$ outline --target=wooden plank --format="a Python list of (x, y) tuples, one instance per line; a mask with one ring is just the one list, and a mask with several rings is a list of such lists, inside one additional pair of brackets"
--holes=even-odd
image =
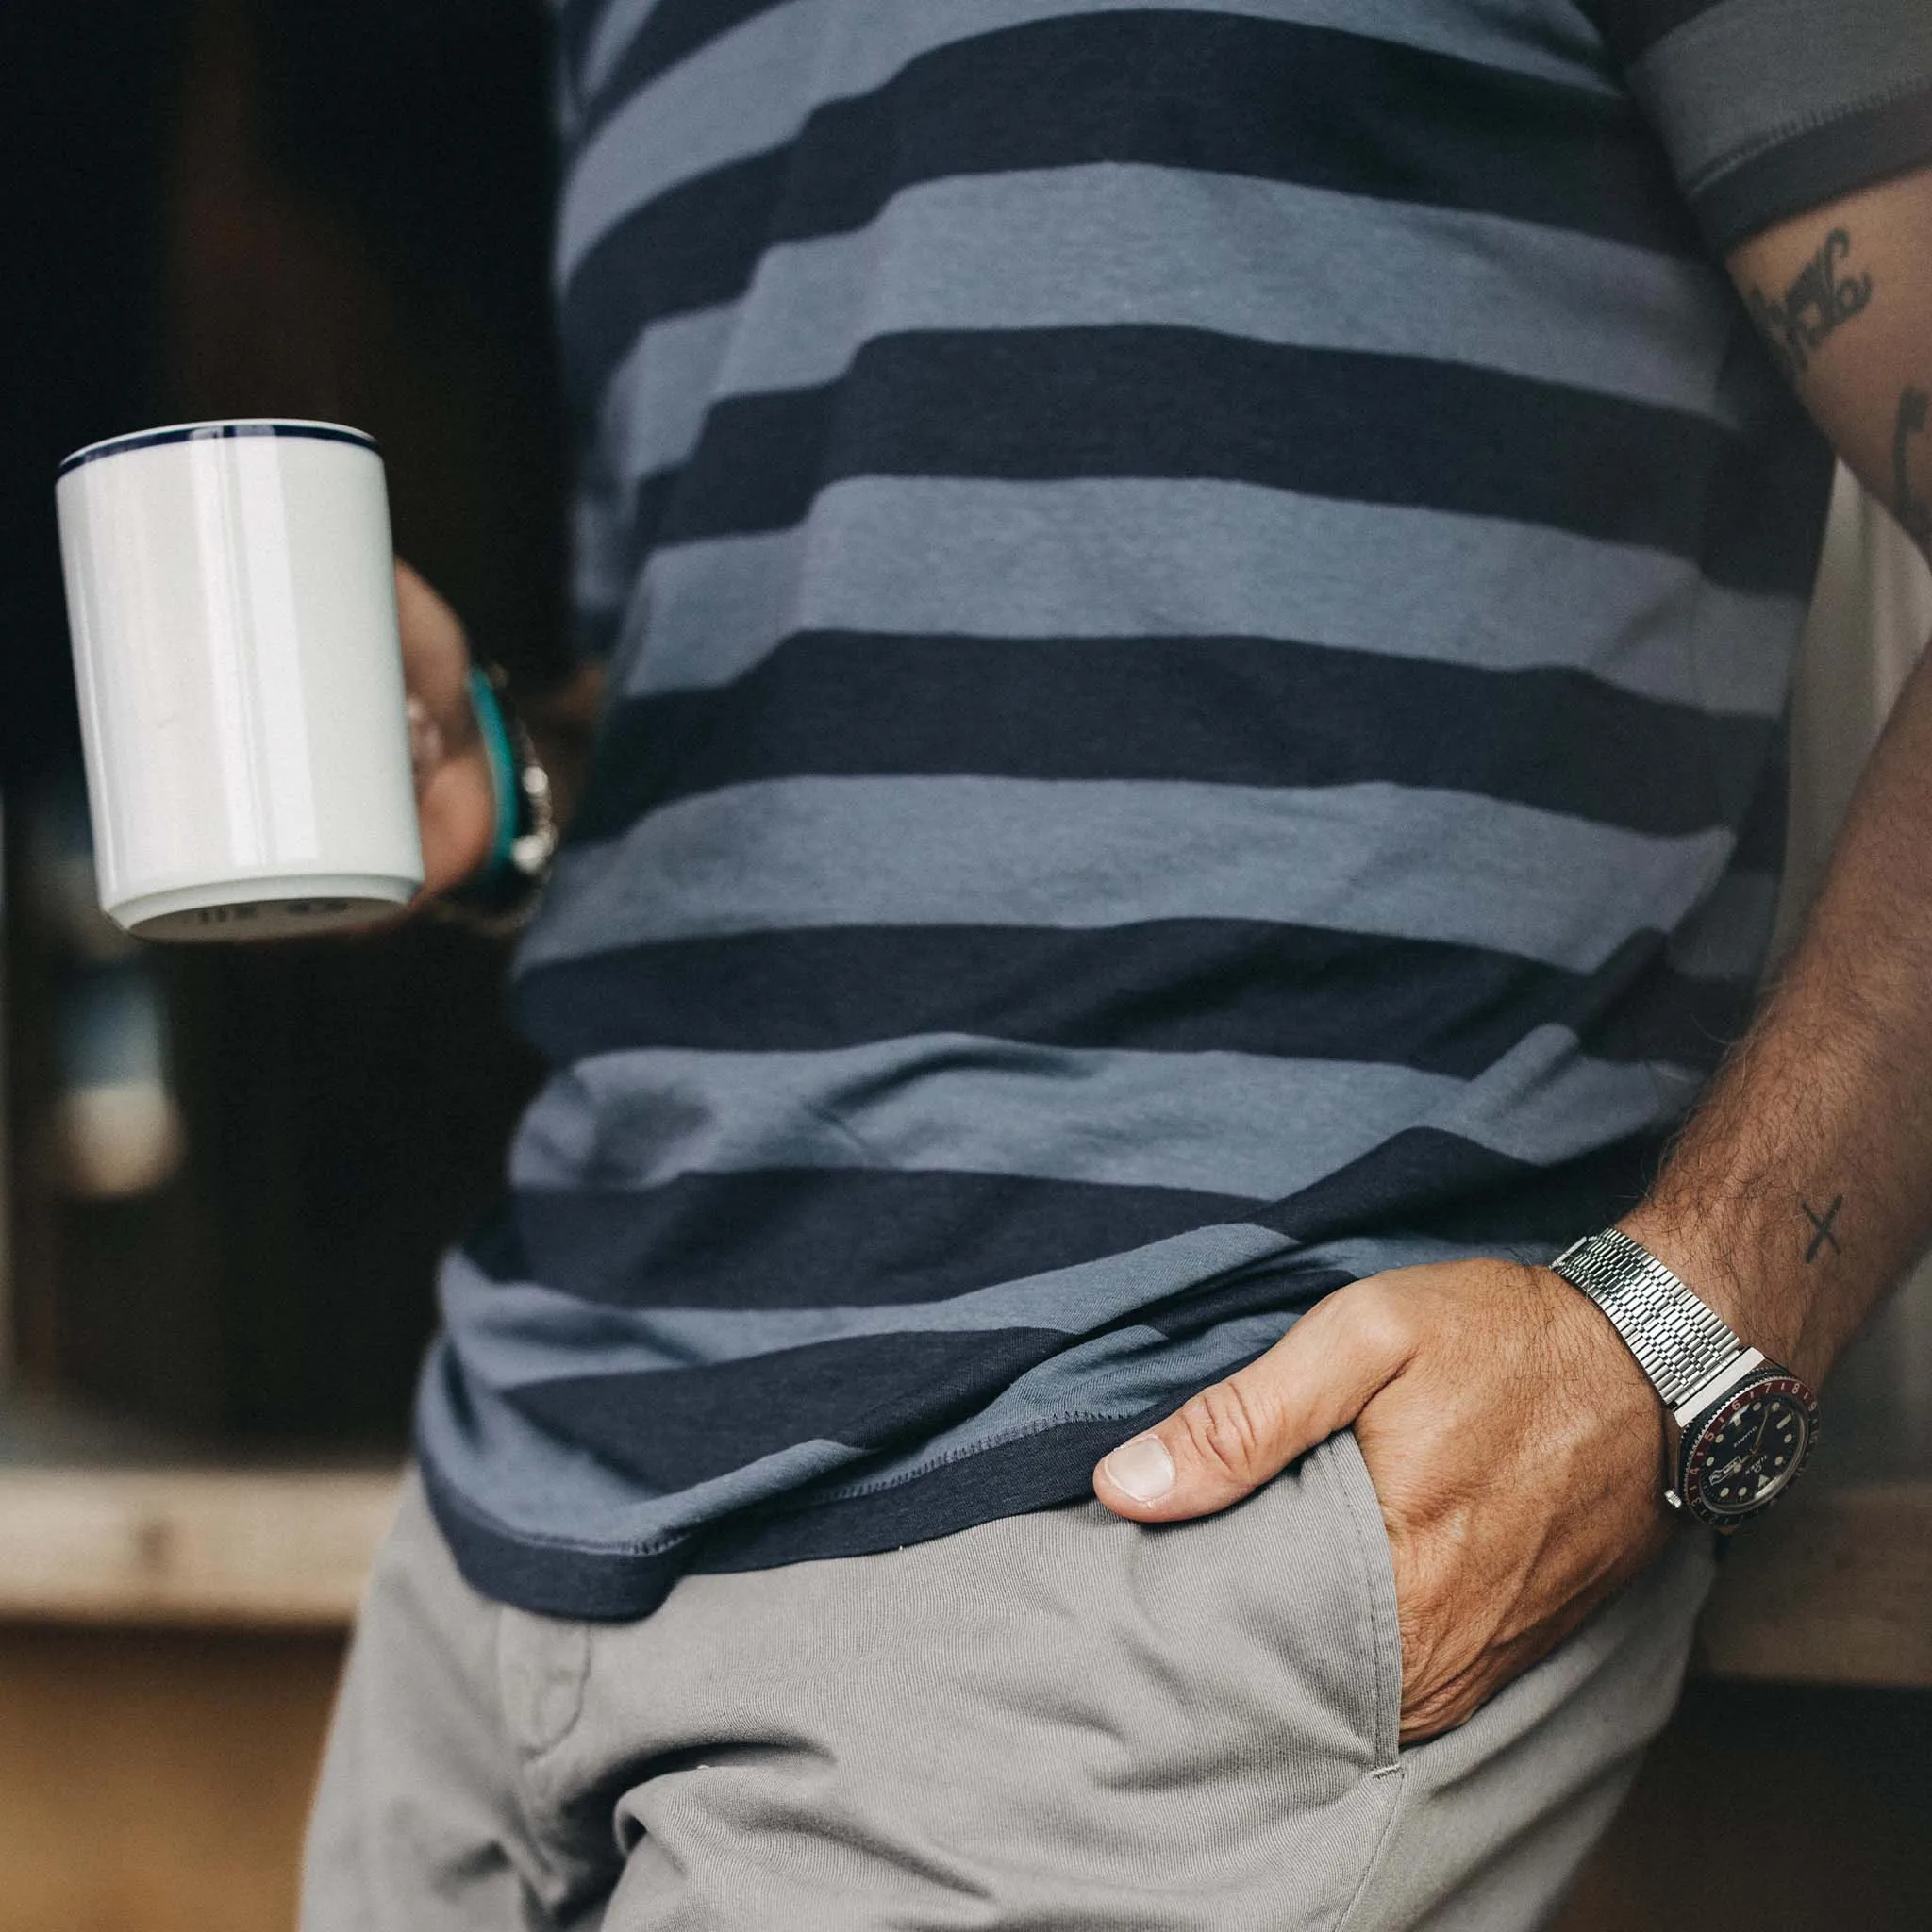
[(1827, 1487), (1795, 1494), (1757, 1530), (1740, 1533), (1728, 1550), (1720, 1580), (1701, 1627), (1696, 1667), (1707, 1674), (1729, 1679), (1932, 1689), (1932, 1484), (1921, 1481)]
[(221, 1624), (262, 1627), (339, 1627), (351, 1621), (372, 1557), (394, 1508), (397, 1482), (394, 1471), (213, 1470), (150, 1471), (122, 1469), (0, 1470), (0, 1618), (136, 1624)]
[[(352, 1619), (370, 1560), (393, 1511), (397, 1478), (391, 1470), (154, 1471), (113, 1468), (0, 1470), (0, 1618), (141, 1624), (225, 1624), (263, 1627), (342, 1627)], [(1734, 1541), (1699, 1636), (1697, 1669), (1728, 1679), (1932, 1688), (1932, 1482), (1823, 1487), (1794, 1498), (1760, 1527)]]

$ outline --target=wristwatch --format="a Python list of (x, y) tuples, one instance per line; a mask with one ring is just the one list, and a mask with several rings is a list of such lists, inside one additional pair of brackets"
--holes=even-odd
[(559, 841), (550, 780), (528, 731), (508, 702), (506, 675), (494, 663), (479, 658), (469, 673), (469, 686), (479, 734), (490, 765), (496, 817), (491, 854), (474, 876), (428, 903), (440, 914), (495, 936), (512, 935), (528, 921), (549, 877)]
[(1616, 1329), (1665, 1405), (1672, 1424), (1672, 1481), (1665, 1501), (1722, 1531), (1730, 1531), (1783, 1495), (1802, 1469), (1818, 1437), (1819, 1410), (1815, 1394), (1796, 1374), (1744, 1343), (1681, 1279), (1635, 1240), (1614, 1227), (1583, 1238), (1548, 1265), (1596, 1304)]

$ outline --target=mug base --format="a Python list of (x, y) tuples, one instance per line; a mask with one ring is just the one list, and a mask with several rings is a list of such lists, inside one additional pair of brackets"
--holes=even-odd
[(377, 874), (301, 874), (275, 877), (215, 881), (138, 895), (103, 908), (108, 916), (130, 934), (144, 940), (177, 941), (288, 939), (372, 924), (406, 906), (421, 889), (421, 879)]

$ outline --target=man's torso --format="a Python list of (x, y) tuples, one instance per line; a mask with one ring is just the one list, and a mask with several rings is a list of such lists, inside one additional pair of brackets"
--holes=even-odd
[(420, 1429), (431, 1497), (472, 1581), (496, 1596), (565, 1614), (640, 1615), (679, 1573), (885, 1547), (1081, 1494), (1095, 1454), (1272, 1341), (1307, 1302), (1352, 1274), (1446, 1254), (1550, 1248), (1620, 1207), (1745, 1013), (1770, 920), (1783, 817), (1778, 724), (1828, 467), (1697, 239), (1660, 149), (1585, 15), (1570, 6), (869, 4), (565, 6), (561, 332), (585, 452), (577, 593), (588, 645), (611, 657), (611, 712), (549, 902), (518, 958), (519, 1016), (555, 1070), (518, 1134), (506, 1214), (450, 1260)]

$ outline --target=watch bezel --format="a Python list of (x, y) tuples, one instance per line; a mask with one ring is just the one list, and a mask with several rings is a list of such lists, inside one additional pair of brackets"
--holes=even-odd
[[(1768, 1363), (1728, 1390), (1683, 1428), (1679, 1448), (1676, 1490), (1686, 1508), (1699, 1521), (1722, 1531), (1732, 1529), (1761, 1515), (1788, 1494), (1815, 1450), (1821, 1423), (1817, 1398), (1806, 1383), (1779, 1365)], [(1773, 1493), (1740, 1509), (1717, 1507), (1706, 1499), (1702, 1477), (1708, 1461), (1710, 1441), (1754, 1400), (1762, 1399), (1767, 1393), (1787, 1395), (1804, 1409), (1807, 1423), (1805, 1441), (1795, 1464)]]

